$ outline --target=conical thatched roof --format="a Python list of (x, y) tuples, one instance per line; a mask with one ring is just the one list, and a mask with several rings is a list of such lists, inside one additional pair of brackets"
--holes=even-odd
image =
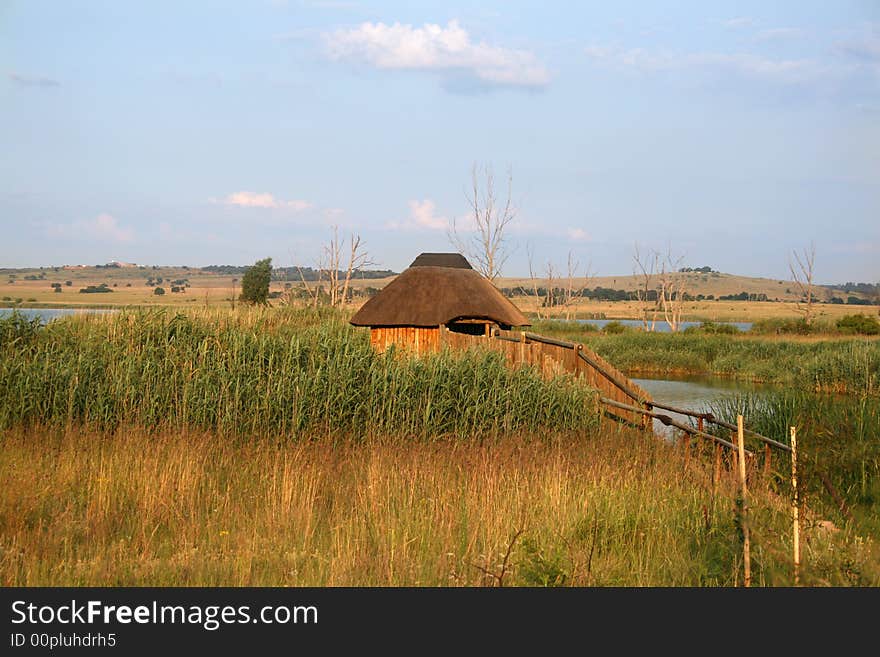
[(356, 326), (401, 326), (434, 327), (462, 319), (487, 319), (506, 326), (529, 326), (529, 320), (484, 277), (472, 269), (466, 259), (459, 254), (423, 253), (403, 272), (377, 294), (363, 305), (349, 322)]

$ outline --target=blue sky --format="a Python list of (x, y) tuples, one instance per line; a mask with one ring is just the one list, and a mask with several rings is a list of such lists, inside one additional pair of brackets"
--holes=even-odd
[(247, 264), (270, 255), (275, 265), (314, 264), (334, 224), (342, 235), (360, 234), (377, 266), (401, 270), (421, 251), (451, 251), (446, 226), (467, 216), (466, 192), (473, 164), (492, 167), (499, 182), (510, 169), (517, 216), (510, 233), (511, 254), (504, 275), (526, 275), (528, 248), (538, 264), (552, 259), (561, 267), (570, 251), (596, 275), (631, 274), (633, 246), (672, 251), (687, 264), (747, 275), (788, 278), (788, 253), (816, 242), (816, 276), (821, 282), (880, 281), (880, 2), (529, 2), (433, 3), (282, 0), (246, 2), (32, 2), (0, 2), (0, 220), (3, 230), (0, 266), (15, 267), (124, 260), (145, 264)]

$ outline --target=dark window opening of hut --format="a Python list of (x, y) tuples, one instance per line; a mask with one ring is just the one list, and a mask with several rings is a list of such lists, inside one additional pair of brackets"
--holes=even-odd
[[(481, 336), (490, 334), (491, 331), (499, 325), (484, 320), (472, 319), (461, 319), (463, 320), (449, 322), (445, 327), (452, 332), (470, 335)], [(510, 328), (508, 327), (500, 327), (503, 328)]]
[(417, 352), (437, 351), (440, 347), (443, 330), (472, 335), (488, 335), (496, 326), (505, 329), (529, 325), (527, 318), (487, 279), (472, 268), (464, 256), (458, 253), (421, 253), (408, 268), (364, 304), (350, 321), (352, 325), (369, 327), (371, 331), (371, 344), (379, 351), (384, 351), (391, 343)]

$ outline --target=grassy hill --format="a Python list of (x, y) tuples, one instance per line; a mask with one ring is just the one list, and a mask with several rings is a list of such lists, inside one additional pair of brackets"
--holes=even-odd
[[(232, 299), (240, 293), (240, 274), (223, 273), (192, 267), (135, 266), (131, 267), (50, 267), (27, 269), (0, 269), (0, 305), (81, 307), (136, 305), (167, 305), (189, 307), (214, 307), (232, 304)], [(691, 319), (738, 320), (794, 315), (793, 304), (798, 298), (796, 286), (790, 281), (713, 272), (676, 274), (686, 279), (689, 295), (719, 298), (744, 292), (751, 295), (766, 295), (768, 302), (701, 301), (690, 304), (685, 313)], [(638, 304), (625, 301), (602, 302), (581, 299), (575, 307), (580, 317), (589, 314), (614, 318), (634, 318), (638, 316)], [(603, 288), (632, 291), (640, 284), (637, 276), (621, 275), (573, 279), (574, 288)], [(837, 297), (844, 300), (851, 296), (866, 300), (867, 295), (832, 286), (819, 286), (815, 294), (822, 302)], [(367, 288), (380, 289), (395, 277), (361, 278), (352, 282), (355, 291), (366, 292)], [(872, 312), (872, 308), (825, 304), (821, 306), (823, 314), (833, 317), (854, 312)], [(496, 280), (497, 287), (513, 289), (520, 287), (531, 291), (533, 280), (520, 277), (507, 277)], [(513, 302), (527, 312), (538, 311), (533, 297), (513, 295)], [(300, 286), (299, 280), (273, 280), (269, 290), (281, 294), (287, 285)], [(360, 305), (368, 297), (364, 294), (355, 298), (354, 305)], [(554, 285), (561, 288), (568, 284), (565, 279), (557, 279)], [(90, 288), (108, 291), (88, 293), (79, 292)], [(547, 279), (538, 279), (537, 285), (548, 285)], [(164, 290), (164, 294), (156, 295), (158, 286)]]

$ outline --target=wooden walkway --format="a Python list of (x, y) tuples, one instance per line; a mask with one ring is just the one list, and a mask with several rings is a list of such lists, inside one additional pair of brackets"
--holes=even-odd
[(483, 348), (502, 353), (510, 366), (515, 367), (526, 365), (535, 367), (546, 379), (567, 373), (584, 380), (587, 385), (599, 391), (600, 400), (608, 400), (617, 404), (605, 404), (607, 414), (631, 424), (646, 428), (650, 427), (651, 419), (642, 412), (651, 410), (652, 400), (649, 394), (600, 356), (584, 345), (546, 337), (528, 332), (520, 332), (495, 330), (490, 336), (475, 336), (452, 332), (444, 327), (440, 330), (439, 343), (458, 349)]
[[(492, 350), (502, 353), (511, 367), (526, 365), (534, 366), (546, 379), (567, 373), (582, 379), (591, 387), (597, 390), (605, 415), (617, 420), (652, 431), (655, 419), (667, 426), (675, 427), (688, 437), (684, 444), (688, 450), (692, 436), (715, 444), (716, 470), (719, 466), (721, 450), (726, 448), (736, 453), (735, 426), (715, 418), (711, 413), (702, 413), (675, 407), (653, 400), (649, 394), (595, 352), (584, 345), (527, 332), (494, 330), (491, 335), (475, 336), (452, 332), (442, 326), (437, 339), (437, 346), (446, 345), (458, 349), (480, 348)], [(752, 431), (746, 430), (748, 437), (763, 444), (764, 472), (769, 472), (772, 448), (790, 452), (789, 446)], [(678, 421), (657, 409), (695, 418), (697, 426)], [(727, 434), (729, 439), (707, 432), (704, 423), (710, 423), (721, 429), (720, 433)], [(751, 461), (757, 455), (746, 448), (745, 454)]]

